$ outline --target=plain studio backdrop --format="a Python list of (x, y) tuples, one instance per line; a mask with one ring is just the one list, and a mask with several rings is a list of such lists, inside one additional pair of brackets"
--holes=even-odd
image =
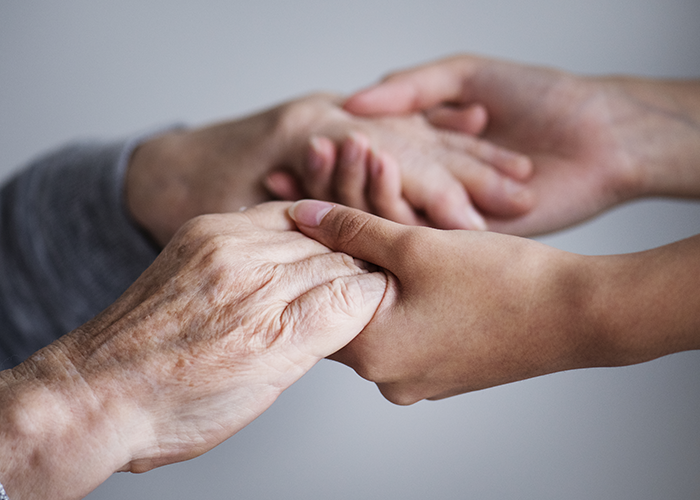
[[(313, 90), (351, 91), (375, 81), (388, 71), (463, 51), (558, 67), (585, 74), (622, 73), (669, 77), (700, 77), (700, 0), (690, 0), (359, 0), (341, 3), (326, 0), (186, 1), (0, 0), (0, 167), (3, 178), (42, 152), (76, 138), (114, 138), (179, 121), (194, 125), (253, 112)], [(384, 400), (376, 388), (343, 365), (323, 360), (248, 427), (203, 457), (140, 475), (116, 474), (87, 498), (92, 499), (509, 499), (700, 499), (700, 352), (689, 352), (628, 368), (580, 370), (553, 375), (447, 399), (400, 408)], [(700, 203), (654, 200), (627, 205), (582, 226), (541, 239), (557, 247), (588, 254), (634, 252), (700, 233)]]

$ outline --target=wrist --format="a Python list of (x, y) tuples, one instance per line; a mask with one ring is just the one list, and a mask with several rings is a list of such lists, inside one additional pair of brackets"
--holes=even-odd
[(700, 297), (697, 293), (697, 271), (700, 267), (700, 235), (672, 244), (638, 253), (611, 256), (591, 257), (591, 274), (595, 276), (595, 288), (591, 295), (591, 317), (595, 317), (598, 334), (601, 366), (616, 366), (640, 363), (673, 353), (700, 348)]
[(175, 130), (150, 139), (139, 145), (131, 155), (124, 182), (124, 195), (126, 207), (133, 221), (161, 247), (165, 245), (183, 222), (191, 218), (189, 201), (190, 195), (191, 175), (183, 166), (195, 164), (192, 150), (183, 146), (187, 132), (183, 130)]
[(544, 262), (542, 266), (546, 278), (536, 293), (539, 300), (533, 312), (540, 319), (538, 324), (534, 325), (533, 331), (549, 332), (541, 346), (541, 352), (545, 353), (543, 361), (545, 364), (541, 374), (600, 365), (599, 348), (596, 302), (596, 278), (591, 272), (591, 262), (588, 257), (547, 247), (547, 251), (543, 256)]
[(620, 177), (620, 184), (631, 193), (631, 197), (654, 196), (700, 196), (700, 169), (697, 162), (700, 157), (700, 83), (690, 81), (667, 81), (617, 77), (598, 80), (608, 99), (612, 135), (619, 144), (630, 166), (625, 175)]
[(24, 363), (12, 369), (0, 372), (0, 475), (7, 493), (14, 500), (29, 498), (51, 498), (58, 499), (81, 498), (130, 460), (124, 434), (119, 432), (112, 403), (106, 404), (69, 363), (65, 363), (59, 349), (52, 345), (36, 354)]

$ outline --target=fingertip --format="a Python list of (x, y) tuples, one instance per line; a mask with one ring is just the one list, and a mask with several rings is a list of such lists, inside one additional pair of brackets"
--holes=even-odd
[(373, 85), (371, 86), (360, 90), (348, 98), (343, 105), (343, 109), (353, 114), (359, 115), (370, 114), (373, 112), (373, 103), (378, 85)]
[(449, 230), (453, 229), (474, 230), (487, 230), (486, 220), (474, 206), (468, 192), (459, 184), (450, 181), (449, 183), (434, 185), (422, 203), (415, 203), (416, 207), (423, 205), (428, 222), (435, 228)]
[(530, 179), (534, 173), (534, 163), (530, 157), (516, 152), (516, 157), (514, 161), (516, 165), (514, 167), (514, 177), (521, 181), (524, 181)]
[(534, 174), (534, 164), (532, 160), (529, 156), (498, 146), (496, 146), (491, 160), (494, 167), (495, 167), (504, 174), (518, 181), (526, 181)]
[(336, 151), (334, 143), (328, 137), (314, 135), (309, 139), (308, 162), (308, 166), (311, 174), (317, 174), (331, 168), (335, 161)]
[(266, 189), (274, 196), (282, 200), (290, 201), (299, 199), (303, 196), (302, 191), (299, 186), (296, 178), (288, 172), (277, 170), (267, 174), (263, 180), (263, 183)]
[(463, 208), (454, 210), (445, 217), (445, 229), (462, 229), (469, 230), (486, 231), (488, 228), (487, 224), (484, 218), (476, 208), (470, 203), (468, 202)]
[(504, 217), (509, 218), (522, 215), (533, 209), (536, 203), (536, 196), (532, 189), (527, 185), (512, 178), (500, 175), (494, 175), (487, 188), (479, 190), (475, 190), (472, 194), (478, 206), (491, 216), (503, 218)]
[(508, 199), (513, 203), (517, 214), (521, 214), (530, 210), (534, 207), (536, 200), (533, 190), (527, 186), (517, 181), (506, 178), (504, 181), (504, 190)]
[(485, 130), (488, 123), (489, 116), (488, 111), (484, 105), (480, 103), (476, 103), (468, 107), (468, 117), (472, 131), (474, 135), (481, 135)]

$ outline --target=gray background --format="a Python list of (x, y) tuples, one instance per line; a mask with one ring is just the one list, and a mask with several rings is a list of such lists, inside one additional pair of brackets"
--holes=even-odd
[[(588, 74), (616, 72), (655, 76), (700, 77), (700, 1), (696, 0), (500, 0), (358, 0), (354, 2), (261, 0), (253, 1), (62, 1), (0, 0), (0, 171), (3, 177), (42, 151), (78, 137), (116, 137), (176, 121), (197, 124), (246, 113), (313, 90), (326, 89), (347, 92), (374, 81), (388, 71), (462, 50), (550, 65)], [(90, 499), (282, 498), (287, 499), (452, 499), (677, 499), (700, 498), (700, 352), (689, 352), (629, 368), (584, 370), (553, 375), (435, 402), (400, 408), (385, 401), (374, 386), (343, 366), (325, 360), (289, 390), (258, 420), (204, 457), (140, 475), (117, 474), (90, 495)], [(590, 254), (638, 251), (700, 232), (700, 203), (656, 200), (631, 204), (583, 226), (541, 240), (563, 249)]]

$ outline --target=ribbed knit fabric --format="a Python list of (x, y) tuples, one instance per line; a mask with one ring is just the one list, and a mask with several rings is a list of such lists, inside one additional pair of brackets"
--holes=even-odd
[(124, 177), (130, 155), (143, 136), (130, 140), (112, 143), (83, 142), (70, 145), (39, 159), (10, 179), (0, 190), (0, 369), (11, 368), (39, 349), (90, 319), (117, 299), (155, 259), (157, 250), (132, 222), (126, 213), (123, 201)]

